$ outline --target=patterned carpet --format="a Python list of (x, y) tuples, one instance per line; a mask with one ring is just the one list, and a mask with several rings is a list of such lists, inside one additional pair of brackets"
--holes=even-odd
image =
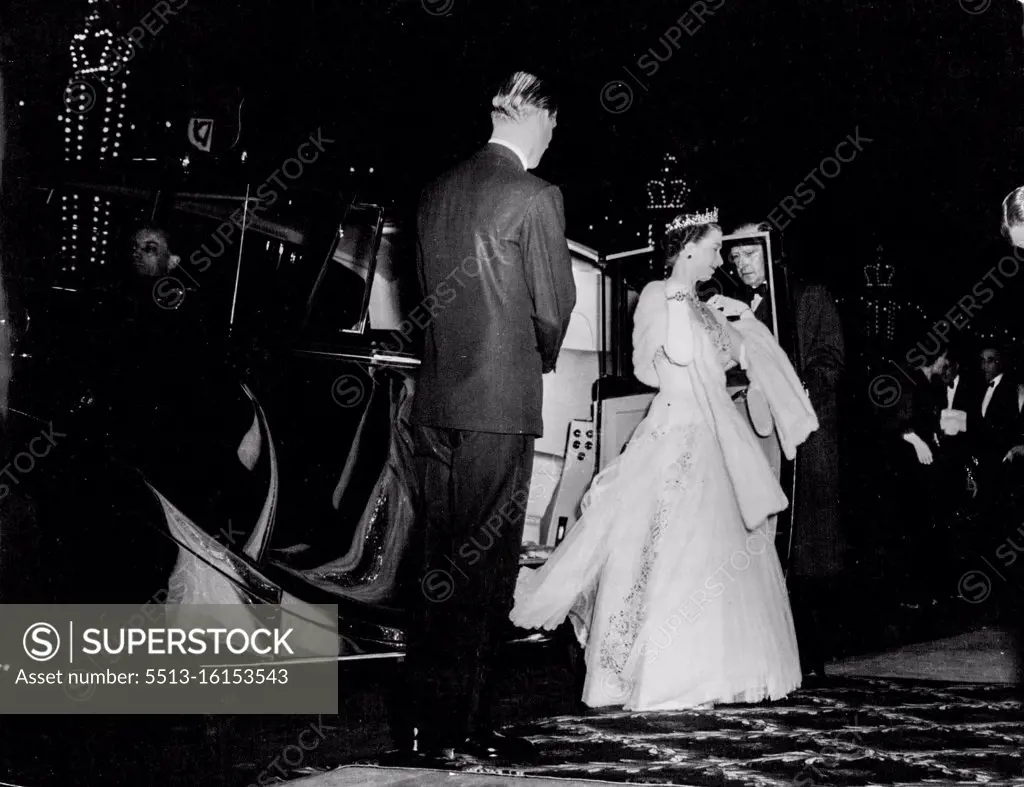
[(784, 702), (683, 712), (639, 713), (608, 712), (552, 718), (514, 728), (510, 731), (530, 738), (542, 752), (538, 765), (500, 770), (477, 763), (464, 763), (460, 771), (599, 780), (622, 783), (689, 785), (772, 785), (957, 784), (1024, 784), (1024, 711), (1012, 685), (930, 684), (884, 679), (833, 679), (828, 688), (802, 689)]
[(522, 770), (531, 775), (586, 777), (622, 782), (708, 785), (889, 784), (1008, 782), (1024, 775), (1024, 713), (1014, 687), (983, 685), (926, 685), (881, 679), (835, 681), (833, 687), (800, 691), (783, 703), (758, 706), (722, 706), (716, 710), (651, 714), (605, 713), (582, 717), (562, 717), (520, 727), (514, 732), (528, 736), (542, 748), (542, 765)]

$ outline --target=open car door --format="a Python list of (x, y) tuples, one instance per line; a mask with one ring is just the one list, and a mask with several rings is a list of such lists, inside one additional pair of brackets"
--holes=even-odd
[[(378, 259), (386, 224), (382, 208), (349, 200), (335, 214), (307, 223), (301, 248), (281, 254), (273, 242), (254, 243), (240, 261), (232, 328), (234, 342), (248, 360), (245, 389), (253, 408), (252, 428), (240, 441), (238, 460), (260, 477), (264, 495), (258, 519), (234, 529), (229, 539), (219, 538), (210, 525), (191, 521), (154, 487), (180, 552), (171, 585), (176, 603), (244, 603), (256, 600), (297, 605), (337, 604), (343, 655), (382, 649), (400, 652), (405, 636), (405, 603), (401, 569), (414, 517), (411, 445), (405, 425), (412, 392), (411, 370), (419, 364), (412, 354), (381, 347), (373, 327), (389, 325), (401, 307), (380, 295)], [(382, 245), (390, 255), (400, 245), (391, 242)]]

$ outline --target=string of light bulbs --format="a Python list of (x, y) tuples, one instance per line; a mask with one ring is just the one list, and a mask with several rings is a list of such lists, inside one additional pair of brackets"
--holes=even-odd
[[(64, 160), (66, 164), (92, 162), (101, 164), (119, 157), (125, 133), (125, 112), (131, 48), (104, 20), (101, 10), (108, 4), (114, 5), (113, 0), (87, 0), (88, 10), (82, 31), (74, 35), (69, 47), (72, 71), (65, 97), (65, 111), (57, 117), (64, 127)], [(87, 246), (91, 265), (104, 264), (110, 244), (111, 200), (98, 196), (89, 199), (77, 193), (64, 194), (61, 201), (63, 272), (74, 272)], [(80, 95), (71, 95), (72, 88)]]
[[(677, 172), (678, 160), (674, 154), (666, 153), (663, 157), (662, 167), (657, 177), (646, 182), (647, 211), (661, 211), (677, 213), (685, 210), (689, 205), (692, 192), (687, 180)], [(665, 221), (656, 221), (648, 224), (648, 245), (654, 246), (656, 236), (662, 231)]]

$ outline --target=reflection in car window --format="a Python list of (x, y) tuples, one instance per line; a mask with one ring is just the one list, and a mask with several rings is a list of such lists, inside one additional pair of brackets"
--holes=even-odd
[(373, 281), (380, 238), (382, 218), (381, 210), (375, 206), (353, 206), (348, 212), (342, 225), (338, 230), (334, 247), (312, 296), (306, 327), (307, 338), (317, 341), (328, 341), (340, 339), (347, 333), (361, 333), (368, 328), (369, 283)]

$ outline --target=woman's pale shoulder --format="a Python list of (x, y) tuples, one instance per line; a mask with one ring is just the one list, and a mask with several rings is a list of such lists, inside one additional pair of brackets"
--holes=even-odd
[(642, 291), (640, 297), (640, 301), (651, 300), (658, 298), (664, 298), (666, 290), (666, 282), (663, 280), (656, 280), (647, 284)]

